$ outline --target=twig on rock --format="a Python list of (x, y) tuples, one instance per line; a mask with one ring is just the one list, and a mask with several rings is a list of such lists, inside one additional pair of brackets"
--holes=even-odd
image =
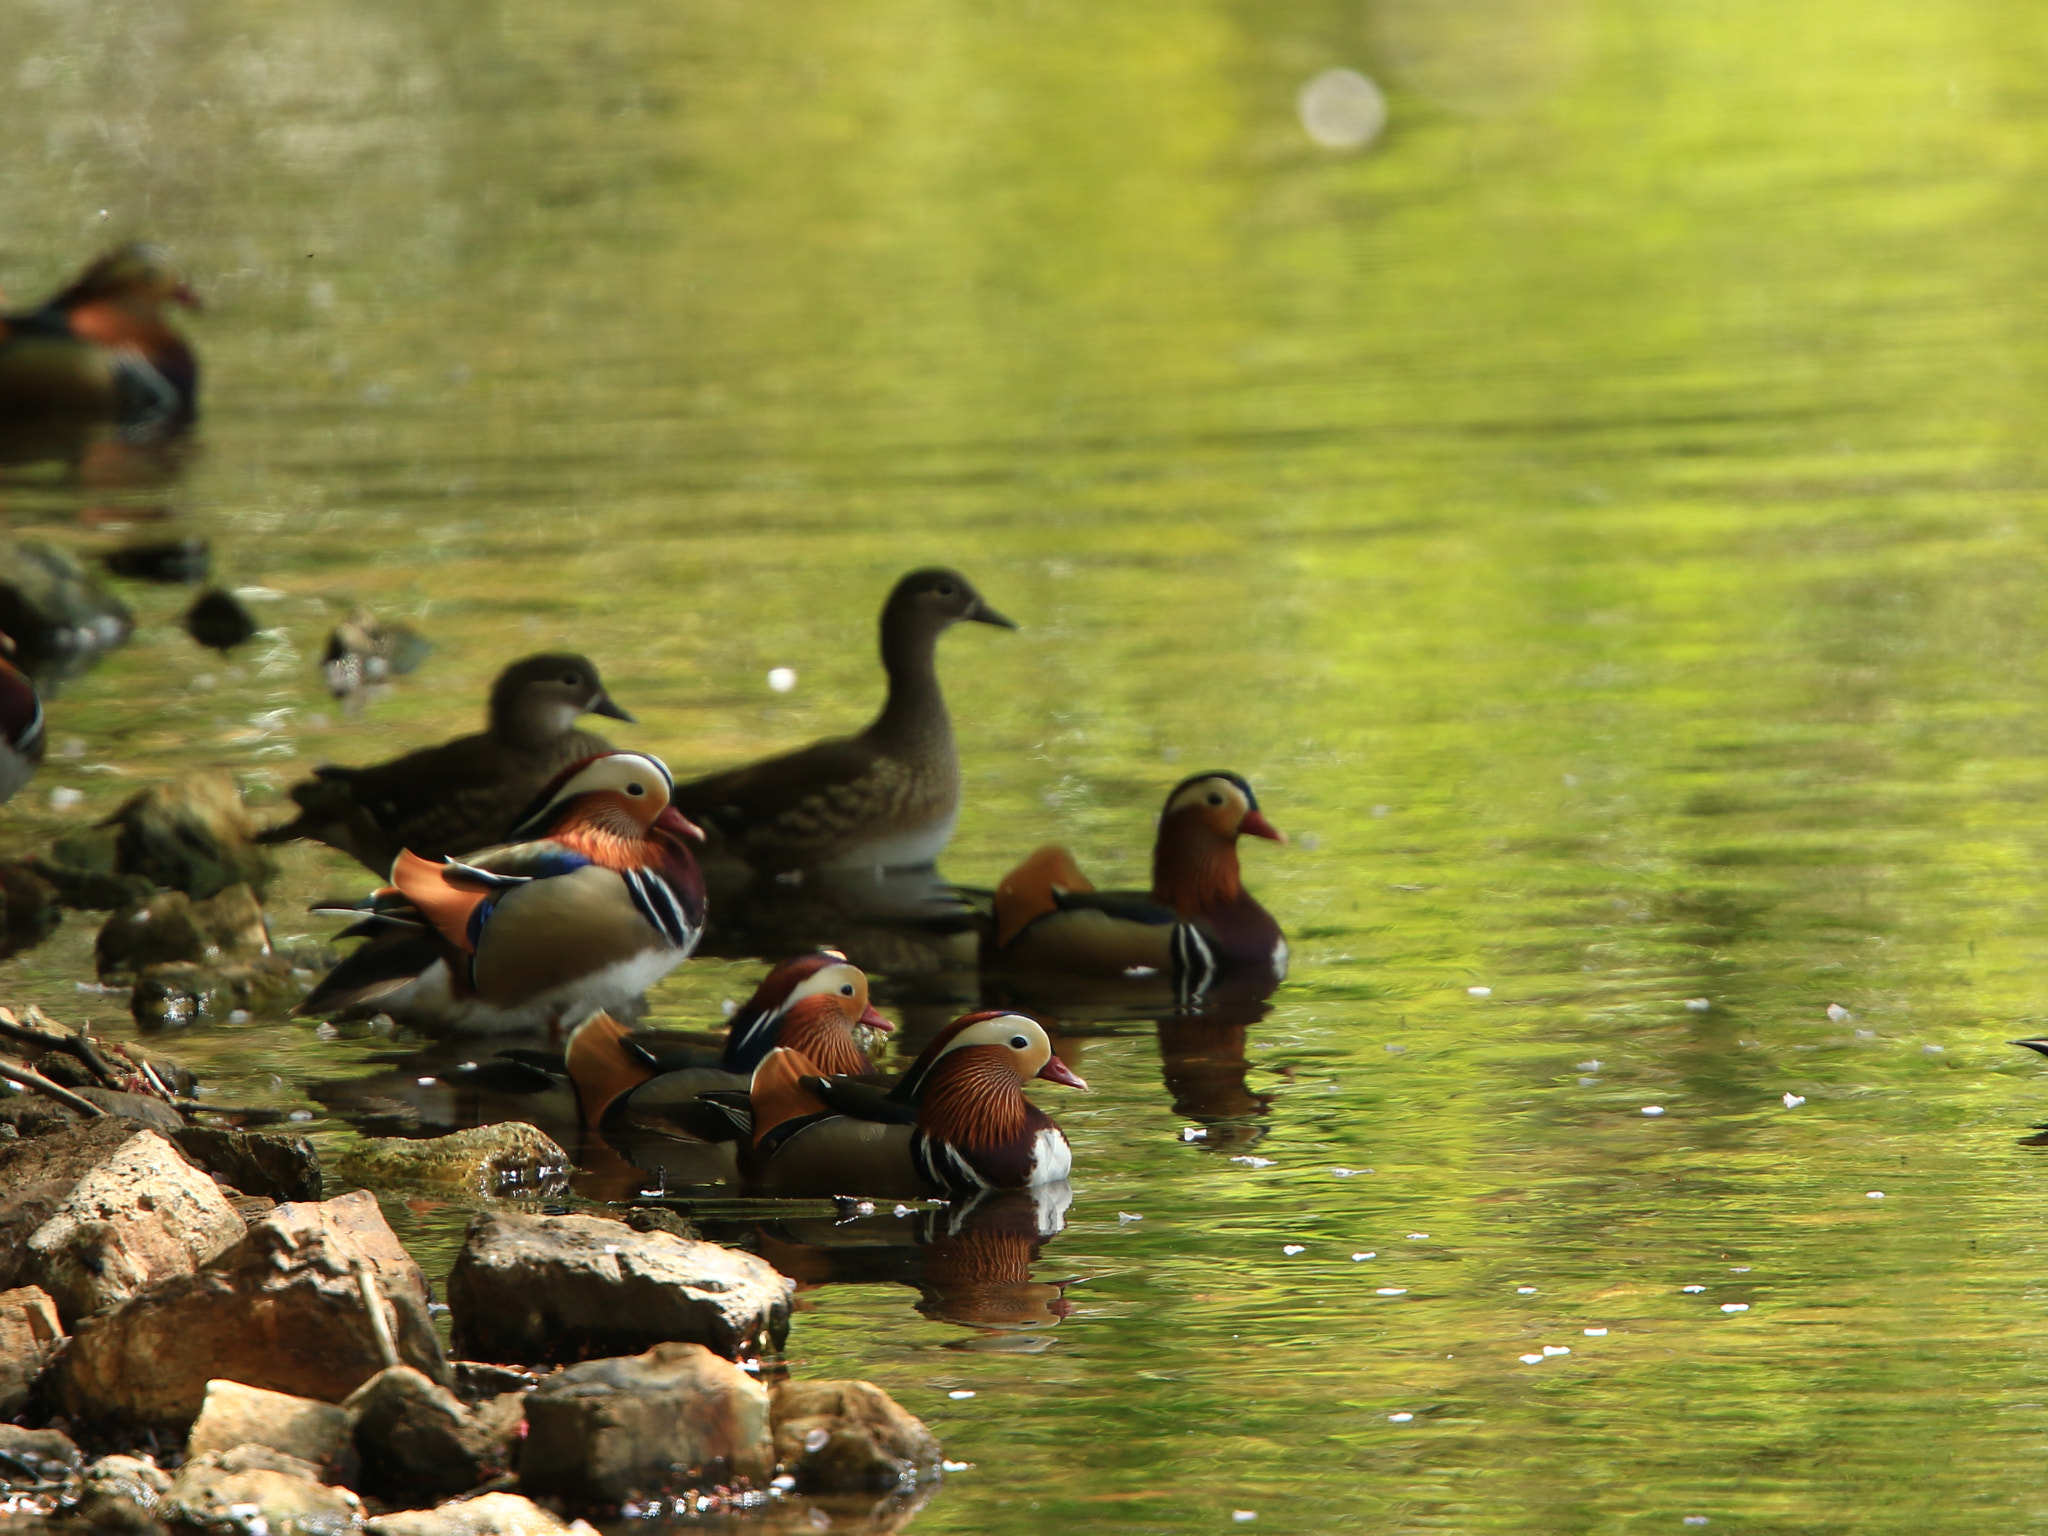
[(370, 1323), (374, 1339), (386, 1368), (400, 1364), (400, 1357), (384, 1312), (384, 1301), (371, 1266), (366, 1259), (356, 1259), (352, 1266)]
[(37, 1092), (87, 1117), (99, 1117), (108, 1113), (104, 1109), (74, 1092), (55, 1083), (30, 1067), (12, 1061), (0, 1060), (0, 1078), (12, 1083), (19, 1087)]
[[(24, 1022), (10, 1009), (0, 1007), (0, 1037), (45, 1050), (61, 1051), (76, 1058), (99, 1079), (100, 1086), (119, 1090), (126, 1080), (82, 1032), (70, 1030), (50, 1019), (38, 1007), (30, 1006), (28, 1022)], [(38, 1028), (39, 1023), (50, 1027)]]

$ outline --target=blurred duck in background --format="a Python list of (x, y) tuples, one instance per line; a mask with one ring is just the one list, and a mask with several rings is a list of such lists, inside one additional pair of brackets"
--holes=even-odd
[(965, 620), (1014, 630), (1015, 624), (988, 605), (963, 575), (948, 568), (911, 571), (896, 584), (881, 612), (879, 641), (889, 690), (882, 710), (866, 730), (677, 786), (676, 805), (706, 829), (708, 854), (736, 861), (763, 875), (802, 869), (900, 869), (930, 864), (949, 841), (960, 808), (961, 780), (951, 726), (936, 667), (936, 642), (951, 625)]
[(198, 310), (200, 301), (160, 247), (138, 243), (120, 247), (95, 260), (68, 286), (34, 309), (0, 315), (0, 463), (81, 457), (96, 440), (107, 439), (132, 447), (160, 445), (188, 433), (198, 417), (199, 368), (195, 353), (169, 320), (169, 306)]
[(1235, 773), (1221, 771), (1192, 775), (1170, 791), (1155, 837), (1151, 891), (1096, 891), (1064, 846), (1042, 846), (1005, 877), (995, 892), (991, 961), (995, 968), (1115, 976), (1135, 971), (1170, 975), (1181, 994), (1199, 994), (1227, 969), (1258, 966), (1284, 976), (1288, 949), (1278, 922), (1244, 889), (1236, 844), (1243, 834), (1284, 843), (1284, 835), (1264, 816), (1248, 781)]
[(537, 793), (567, 766), (612, 750), (603, 738), (576, 728), (579, 717), (588, 712), (632, 723), (634, 718), (610, 699), (593, 663), (578, 654), (543, 654), (512, 663), (498, 676), (490, 694), (487, 731), (364, 768), (325, 765), (289, 791), (300, 812), (292, 822), (263, 831), (256, 840), (269, 844), (305, 839), (321, 842), (355, 858), (379, 876), (388, 876), (402, 849), (428, 859), (466, 853), (504, 841)]
[(0, 634), (0, 802), (6, 802), (22, 789), (42, 762), (46, 744), (46, 723), (42, 703), (33, 682), (7, 659), (15, 651), (12, 639)]

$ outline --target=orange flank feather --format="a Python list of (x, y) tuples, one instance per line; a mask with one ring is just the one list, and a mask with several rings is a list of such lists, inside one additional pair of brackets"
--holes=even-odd
[(630, 1056), (621, 1048), (629, 1029), (607, 1013), (599, 1011), (572, 1032), (565, 1051), (565, 1068), (574, 1088), (586, 1128), (596, 1129), (616, 1099), (658, 1075), (653, 1066)]
[(749, 1089), (754, 1118), (754, 1142), (757, 1146), (763, 1137), (780, 1125), (805, 1116), (826, 1112), (829, 1107), (800, 1081), (803, 1076), (819, 1076), (817, 1065), (802, 1052), (784, 1046), (770, 1051), (755, 1070)]
[(408, 850), (401, 852), (392, 869), (392, 882), (446, 940), (464, 954), (475, 953), (467, 930), (472, 912), (487, 898), (487, 890), (456, 884), (445, 865), (417, 856)]
[(999, 883), (994, 898), (998, 947), (1005, 946), (1032, 921), (1056, 910), (1055, 892), (1089, 892), (1095, 889), (1079, 868), (1071, 853), (1061, 845), (1045, 845), (1034, 851)]

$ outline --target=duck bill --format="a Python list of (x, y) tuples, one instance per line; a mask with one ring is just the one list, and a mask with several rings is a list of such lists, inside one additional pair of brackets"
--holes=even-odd
[(617, 704), (606, 692), (601, 692), (588, 707), (588, 712), (631, 724), (638, 724), (636, 717)]
[(706, 841), (706, 835), (699, 826), (682, 815), (674, 806), (670, 805), (663, 808), (652, 825), (676, 835), (702, 843)]
[(878, 1012), (872, 1004), (868, 1004), (856, 1022), (857, 1026), (865, 1027), (883, 1033), (892, 1033), (895, 1027), (892, 1022)]
[(1260, 810), (1251, 810), (1239, 824), (1239, 833), (1252, 835), (1279, 843), (1288, 842), (1286, 836), (1269, 821)]
[(2011, 1041), (2010, 1044), (2032, 1050), (2048, 1057), (2048, 1038), (2028, 1038)]
[(203, 311), (204, 304), (197, 292), (187, 283), (180, 282), (171, 291), (169, 295), (171, 301), (193, 312)]
[(1056, 1056), (1048, 1058), (1046, 1063), (1036, 1075), (1040, 1079), (1087, 1091), (1088, 1086), (1084, 1080)]
[(1019, 626), (983, 601), (978, 600), (965, 616), (968, 620), (1016, 631)]

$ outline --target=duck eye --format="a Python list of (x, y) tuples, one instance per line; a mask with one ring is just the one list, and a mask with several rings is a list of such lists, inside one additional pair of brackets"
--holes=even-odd
[(936, 590), (939, 595), (949, 597), (953, 596), (955, 592), (955, 587), (949, 582), (939, 584)]
[(579, 674), (571, 671), (562, 675), (561, 682), (566, 686), (572, 687), (579, 686), (582, 681)]
[(1207, 803), (1213, 806), (1219, 806), (1223, 804), (1223, 797), (1217, 792), (1211, 792), (1207, 798)]
[(855, 987), (851, 984), (843, 984), (839, 990), (842, 996), (852, 997), (855, 993)]
[(1025, 1050), (1029, 1044), (1027, 1037), (1020, 1035), (1012, 1036), (1009, 1042), (1010, 1047), (1015, 1050)]
[(630, 795), (638, 797), (645, 794), (645, 787), (636, 781), (626, 786), (626, 792)]

